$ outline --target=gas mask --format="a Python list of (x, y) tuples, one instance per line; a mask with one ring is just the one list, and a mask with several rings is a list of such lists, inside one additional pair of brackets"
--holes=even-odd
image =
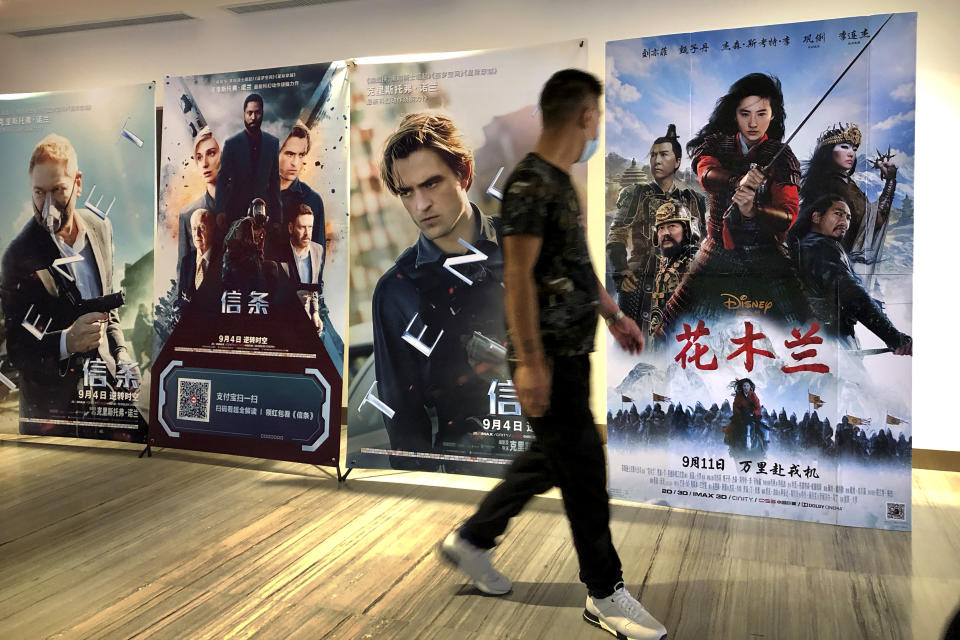
[(39, 217), (41, 225), (50, 233), (54, 234), (60, 231), (66, 222), (68, 205), (72, 200), (76, 186), (75, 180), (69, 196), (63, 205), (54, 202), (52, 193), (47, 192), (42, 208), (38, 208), (34, 202), (34, 208), (35, 214)]
[(248, 217), (250, 217), (252, 222), (251, 228), (254, 242), (262, 254), (264, 246), (266, 227), (270, 217), (266, 214), (266, 205), (264, 200), (260, 198), (254, 198), (251, 202), (248, 208)]

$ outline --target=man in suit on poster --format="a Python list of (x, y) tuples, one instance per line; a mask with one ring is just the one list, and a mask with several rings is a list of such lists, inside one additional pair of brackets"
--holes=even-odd
[[(484, 214), (467, 196), (474, 179), (474, 156), (453, 121), (446, 115), (422, 112), (406, 114), (385, 144), (380, 169), (381, 181), (399, 200), (419, 232), (416, 242), (402, 252), (377, 282), (372, 299), (373, 340), (378, 398), (394, 412), (383, 419), (392, 449), (401, 453), (389, 455), (390, 466), (399, 469), (440, 470), (454, 471), (460, 463), (456, 458), (473, 449), (473, 434), (488, 414), (490, 382), (509, 379), (505, 361), (503, 307), (503, 263), (497, 219)], [(461, 258), (456, 271), (446, 268), (451, 257)], [(443, 454), (449, 458), (421, 456), (417, 453)]]
[[(276, 257), (281, 269), (295, 285), (305, 284), (318, 285), (322, 288), (323, 246), (312, 240), (314, 224), (314, 213), (308, 205), (300, 204), (294, 215), (290, 216), (287, 226), (289, 241)], [(300, 295), (306, 312), (313, 322), (318, 331), (322, 330), (323, 324), (321, 317), (321, 300), (320, 291), (311, 291), (301, 290)]]
[(299, 178), (305, 159), (311, 148), (311, 140), (309, 130), (298, 121), (291, 129), (290, 133), (280, 149), (280, 153), (278, 161), (282, 204), (286, 208), (287, 202), (293, 202), (294, 212), (284, 211), (283, 222), (287, 223), (297, 211), (296, 206), (301, 202), (311, 208), (314, 217), (312, 241), (325, 246), (325, 226), (324, 205), (321, 196)]
[(179, 272), (178, 289), (179, 297), (186, 300), (191, 299), (202, 284), (220, 280), (222, 252), (214, 237), (214, 221), (212, 213), (205, 209), (197, 209), (192, 214), (190, 220), (190, 232), (194, 248), (189, 251), (182, 262)]
[[(64, 286), (74, 287), (85, 301), (113, 293), (113, 242), (111, 222), (83, 209), (76, 209), (76, 202), (82, 191), (82, 175), (78, 168), (77, 154), (69, 140), (57, 134), (50, 134), (38, 143), (31, 156), (29, 167), (34, 215), (10, 244), (3, 257), (0, 292), (8, 335), (7, 346), (11, 361), (20, 374), (21, 414), (26, 417), (71, 418), (71, 402), (78, 398), (78, 386), (93, 361), (97, 363), (98, 375), (112, 382), (120, 378), (139, 387), (140, 377), (136, 364), (128, 357), (117, 310), (88, 312), (77, 316), (76, 307), (63, 292)], [(61, 258), (73, 260), (56, 268), (71, 275), (59, 281), (53, 275), (53, 262)]]
[(264, 111), (263, 98), (254, 92), (245, 98), (243, 108), (244, 130), (228, 139), (223, 148), (217, 185), (215, 209), (218, 237), (223, 237), (234, 222), (245, 216), (251, 202), (256, 198), (262, 198), (266, 205), (266, 215), (270, 218), (280, 218), (280, 200), (279, 143), (277, 138), (261, 130)]

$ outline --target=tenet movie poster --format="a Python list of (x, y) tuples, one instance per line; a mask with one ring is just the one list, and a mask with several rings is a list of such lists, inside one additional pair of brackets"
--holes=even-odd
[[(513, 167), (533, 148), (541, 126), (537, 106), (540, 88), (556, 70), (587, 66), (584, 43), (578, 40), (521, 49), (439, 55), (413, 62), (361, 63), (351, 73), (351, 236), (349, 380), (347, 462), (349, 467), (410, 469), (493, 476), (502, 475), (504, 465), (533, 442), (533, 433), (521, 413), (506, 358), (506, 333), (503, 309), (503, 263), (499, 225), (500, 193)], [(585, 202), (586, 170), (582, 164), (572, 175)]]
[(349, 115), (346, 106), (346, 66), (343, 62), (169, 78), (165, 82), (156, 249), (155, 351), (157, 355), (151, 392), (156, 407), (150, 428), (150, 444), (332, 465), (338, 462), (341, 405), (347, 257), (347, 154)]
[(911, 380), (916, 13), (903, 13), (673, 35), (609, 42), (606, 49), (606, 156), (607, 288), (647, 335), (647, 350), (631, 357), (608, 343), (607, 422), (612, 496), (640, 502), (855, 526), (908, 530), (911, 522)]
[(34, 94), (18, 98), (0, 96), (0, 160), (4, 167), (0, 182), (7, 203), (0, 225), (2, 327), (0, 357), (0, 413), (19, 425), (19, 433), (145, 442), (147, 437), (148, 385), (151, 355), (149, 307), (152, 301), (153, 239), (156, 164), (154, 88), (153, 83), (107, 89)]

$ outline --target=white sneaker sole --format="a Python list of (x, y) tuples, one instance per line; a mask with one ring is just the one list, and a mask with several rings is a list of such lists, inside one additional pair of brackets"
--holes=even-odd
[[(588, 623), (613, 635), (619, 640), (633, 640), (628, 636), (611, 628), (601, 619), (597, 616), (591, 613), (585, 608), (583, 611), (583, 619)], [(661, 640), (667, 638), (666, 633), (660, 636)]]
[(471, 583), (480, 591), (485, 594), (495, 596), (504, 595), (512, 591), (512, 585), (510, 590), (502, 591), (493, 590), (475, 580), (465, 571), (460, 568), (459, 558), (446, 550), (443, 545), (443, 540), (436, 546), (438, 558), (445, 563), (460, 571), (470, 579)]

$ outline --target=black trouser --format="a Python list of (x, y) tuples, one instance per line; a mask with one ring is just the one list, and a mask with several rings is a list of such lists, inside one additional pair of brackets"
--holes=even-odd
[(474, 515), (459, 530), (466, 540), (482, 548), (493, 548), (496, 538), (504, 533), (511, 518), (519, 513), (532, 497), (555, 486), (560, 488), (579, 560), (580, 579), (593, 597), (608, 597), (622, 577), (620, 560), (612, 542), (609, 526), (609, 510), (603, 447), (589, 407), (590, 364), (588, 355), (554, 358), (549, 410), (542, 418), (528, 418), (536, 437), (530, 448), (517, 456), (508, 468), (503, 481), (487, 494)]

